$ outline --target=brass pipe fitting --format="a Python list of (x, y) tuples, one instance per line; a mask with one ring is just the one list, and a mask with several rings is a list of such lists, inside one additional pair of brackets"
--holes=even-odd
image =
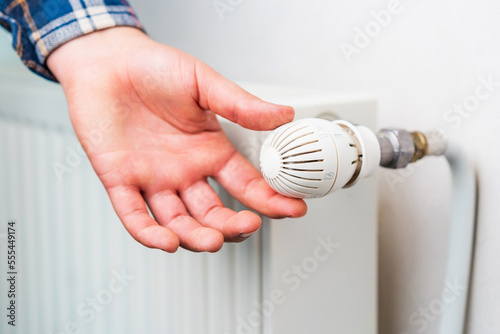
[(397, 169), (404, 168), (410, 163), (416, 162), (426, 156), (433, 155), (444, 155), (447, 147), (447, 140), (443, 133), (439, 131), (433, 131), (425, 133), (417, 131), (413, 132), (409, 132), (403, 129), (383, 129), (376, 135), (379, 141), (381, 152), (381, 157), (380, 166), (388, 168)]
[(428, 151), (428, 144), (426, 136), (421, 132), (416, 131), (414, 132), (410, 132), (410, 135), (413, 140), (413, 141), (415, 148), (415, 152), (411, 161), (412, 163), (423, 158), (423, 157), (427, 155)]

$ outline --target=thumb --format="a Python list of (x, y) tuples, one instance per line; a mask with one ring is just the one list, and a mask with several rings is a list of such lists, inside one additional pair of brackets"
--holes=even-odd
[(294, 117), (294, 109), (291, 107), (278, 105), (266, 102), (249, 93), (234, 83), (226, 79), (207, 65), (199, 61), (196, 67), (196, 73), (198, 85), (198, 103), (202, 109), (209, 110), (225, 118), (246, 128), (254, 130), (271, 130), (285, 123), (292, 121)]

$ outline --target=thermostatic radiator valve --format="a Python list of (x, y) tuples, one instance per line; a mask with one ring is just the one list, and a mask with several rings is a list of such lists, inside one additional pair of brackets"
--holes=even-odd
[(269, 185), (278, 192), (288, 197), (303, 198), (315, 198), (322, 197), (339, 189), (352, 186), (360, 179), (372, 175), (379, 165), (390, 168), (403, 168), (409, 164), (427, 155), (443, 155), (446, 150), (446, 139), (437, 132), (427, 134), (397, 129), (393, 130), (385, 129), (376, 134), (366, 127), (340, 120), (330, 121), (324, 119), (308, 118), (286, 124), (273, 131), (265, 141), (261, 150), (260, 161), (262, 174)]

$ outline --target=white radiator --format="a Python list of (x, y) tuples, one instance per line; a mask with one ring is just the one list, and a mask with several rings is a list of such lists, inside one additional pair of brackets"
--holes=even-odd
[[(90, 333), (246, 334), (255, 333), (376, 333), (376, 188), (374, 179), (364, 181), (354, 188), (309, 203), (309, 214), (303, 219), (275, 221), (266, 219), (262, 231), (242, 244), (226, 244), (218, 254), (194, 254), (182, 250), (172, 255), (144, 248), (128, 235), (115, 215), (104, 190), (81, 151), (69, 124), (62, 94), (57, 87), (28, 75), (4, 72), (0, 93), (0, 260), (2, 277), (7, 276), (7, 222), (16, 220), (16, 327), (8, 325), (9, 284), (5, 278), (0, 281), (0, 332), (29, 334)], [(265, 98), (297, 107), (297, 117), (313, 117), (330, 110), (348, 120), (375, 128), (375, 104), (372, 98), (364, 96), (329, 96), (308, 92), (249, 86), (250, 90)], [(255, 163), (264, 134), (244, 130), (235, 125), (225, 124), (226, 129), (236, 146)], [(218, 190), (226, 204), (236, 209), (242, 208), (229, 196)], [(72, 172), (56, 173), (58, 163), (69, 166)]]

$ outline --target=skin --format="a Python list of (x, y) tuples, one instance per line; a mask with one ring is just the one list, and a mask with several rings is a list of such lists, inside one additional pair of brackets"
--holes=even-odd
[(244, 205), (265, 215), (274, 218), (303, 216), (307, 209), (304, 201), (284, 197), (270, 188), (256, 169), (236, 150), (220, 127), (216, 114), (247, 128), (255, 130), (271, 130), (293, 119), (295, 111), (290, 107), (276, 105), (262, 101), (224, 78), (208, 66), (190, 55), (152, 40), (137, 28), (118, 27), (92, 33), (73, 40), (56, 49), (48, 58), (47, 64), (63, 87), (67, 100), (71, 120), (76, 133), (95, 171), (102, 182), (121, 221), (132, 237), (145, 246), (175, 253), (179, 246), (194, 251), (217, 252), (225, 241), (236, 242), (244, 240), (261, 227), (261, 218), (250, 211), (235, 212), (224, 206), (216, 193), (207, 182), (207, 177), (213, 178)]

